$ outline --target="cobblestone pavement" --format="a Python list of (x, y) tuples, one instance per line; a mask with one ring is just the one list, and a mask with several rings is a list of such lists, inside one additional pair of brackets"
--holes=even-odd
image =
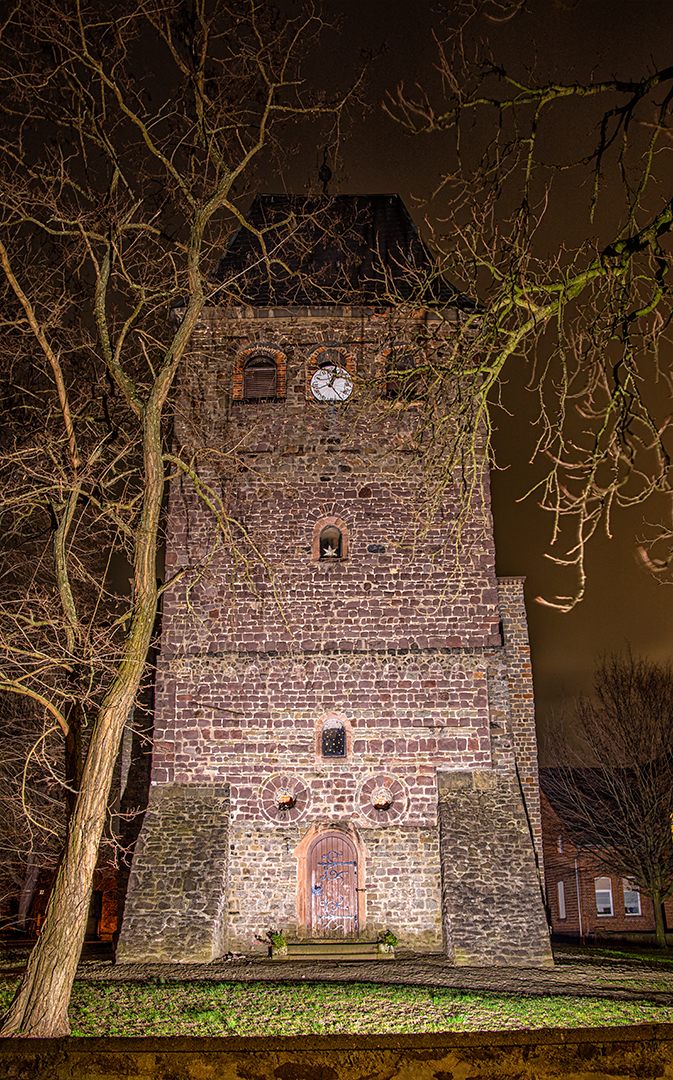
[[(565, 946), (555, 949), (554, 968), (476, 968), (451, 966), (443, 956), (402, 953), (393, 961), (329, 962), (273, 962), (261, 956), (236, 957), (206, 964), (114, 964), (111, 949), (86, 949), (77, 972), (77, 978), (92, 981), (153, 981), (300, 982), (362, 982), (454, 987), (465, 990), (536, 995), (590, 996), (620, 1000), (639, 1000), (668, 1005), (673, 1004), (673, 956), (668, 960), (655, 956), (618, 954)], [(0, 953), (0, 977), (14, 977), (21, 972), (26, 953), (11, 949)]]

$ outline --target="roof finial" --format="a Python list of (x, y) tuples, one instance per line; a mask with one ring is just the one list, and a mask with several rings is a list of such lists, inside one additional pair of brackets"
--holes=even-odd
[(318, 175), (319, 180), (322, 182), (323, 188), (323, 193), (326, 197), (328, 194), (327, 186), (332, 177), (332, 172), (327, 163), (327, 148), (324, 148), (323, 153), (323, 162), (319, 170)]

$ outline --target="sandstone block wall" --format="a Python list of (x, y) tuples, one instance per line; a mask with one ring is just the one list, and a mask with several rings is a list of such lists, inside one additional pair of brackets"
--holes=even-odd
[(514, 774), (492, 771), (440, 772), (438, 779), (443, 901), (447, 952), (457, 965), (508, 965), (523, 966), (552, 964), (549, 932), (541, 900), (529, 830), (517, 780)]
[[(162, 657), (159, 668), (153, 778), (156, 783), (226, 779), (232, 784), (233, 816), (253, 817), (260, 810), (251, 793), (242, 795), (242, 789), (279, 769), (298, 770), (311, 781), (312, 813), (332, 813), (334, 792), (326, 793), (315, 768), (327, 770), (341, 789), (340, 811), (352, 814), (358, 776), (390, 768), (398, 773), (408, 792), (411, 820), (436, 820), (434, 769), (439, 764), (484, 767), (491, 765), (487, 664), (484, 654), (438, 650), (421, 654), (400, 650), (386, 653), (315, 654), (296, 658), (243, 654)], [(335, 709), (349, 722), (352, 741), (350, 761), (316, 761), (316, 728), (322, 716)]]
[(174, 784), (169, 786), (154, 785), (134, 855), (123, 925), (117, 948), (119, 962), (207, 962), (225, 951), (226, 918), (224, 909), (228, 851), (229, 788), (221, 783), (205, 785)]
[[(410, 341), (428, 330), (425, 320), (408, 320), (403, 329), (371, 314), (357, 316), (348, 309), (295, 313), (264, 310), (233, 319), (230, 312), (208, 310), (194, 334), (193, 351), (182, 377), (181, 406), (176, 413), (176, 437), (190, 454), (201, 451), (200, 474), (209, 484), (239, 554), (232, 556), (230, 542), (215, 546), (215, 520), (186, 477), (177, 475), (171, 486), (167, 572), (191, 565), (200, 569), (165, 595), (163, 650), (191, 652), (476, 647), (500, 644), (487, 467), (480, 477), (457, 477), (424, 509), (426, 486), (419, 404), (387, 398), (379, 378), (382, 356), (396, 335)], [(232, 402), (232, 380), (238, 357), (255, 343), (283, 350), (287, 358), (287, 394), (283, 400), (268, 402)], [(354, 399), (336, 408), (315, 402), (305, 390), (305, 365), (317, 345), (337, 340), (355, 359), (357, 374)], [(348, 531), (348, 559), (320, 560), (313, 557), (314, 528), (322, 518), (339, 517)], [(456, 541), (450, 529), (464, 498), (464, 483), (472, 486), (470, 512)], [(441, 334), (433, 346), (435, 360), (443, 349)]]

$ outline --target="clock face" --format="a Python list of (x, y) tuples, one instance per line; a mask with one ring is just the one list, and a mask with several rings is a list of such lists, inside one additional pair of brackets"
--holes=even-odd
[(323, 402), (342, 402), (347, 400), (353, 392), (353, 380), (345, 370), (333, 364), (327, 364), (316, 371), (311, 380), (311, 390), (315, 400)]

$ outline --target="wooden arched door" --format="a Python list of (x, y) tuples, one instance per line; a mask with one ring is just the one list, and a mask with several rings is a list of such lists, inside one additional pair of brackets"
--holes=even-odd
[(327, 832), (321, 834), (312, 844), (307, 858), (308, 916), (308, 930), (311, 937), (324, 937), (331, 938), (352, 936), (358, 932), (357, 876), (357, 852), (353, 843), (340, 832)]

